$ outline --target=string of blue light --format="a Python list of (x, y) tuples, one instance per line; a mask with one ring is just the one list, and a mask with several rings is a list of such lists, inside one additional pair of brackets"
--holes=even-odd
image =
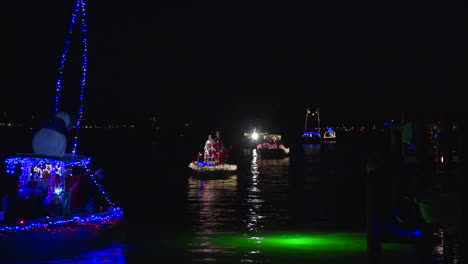
[[(0, 227), (0, 236), (15, 232), (37, 230), (61, 231), (62, 229), (71, 228), (79, 226), (87, 226), (99, 229), (108, 225), (114, 225), (118, 223), (123, 215), (123, 210), (112, 202), (109, 195), (104, 189), (102, 185), (97, 181), (93, 173), (90, 173), (89, 176), (94, 184), (102, 195), (103, 195), (109, 206), (106, 211), (98, 212), (94, 214), (86, 216), (76, 216), (71, 219), (64, 219), (55, 220), (51, 219), (44, 222), (40, 222), (34, 221), (30, 223), (26, 220), (21, 220), (19, 224), (15, 224), (10, 226), (6, 226)], [(30, 168), (37, 166), (45, 166), (45, 164), (51, 164), (53, 169), (60, 168), (64, 168), (64, 166), (77, 167), (85, 168), (89, 171), (91, 171), (89, 164), (92, 162), (90, 158), (73, 162), (69, 162), (65, 164), (61, 161), (50, 159), (33, 159), (25, 157), (15, 157), (6, 159), (6, 165), (7, 173), (15, 175), (17, 166), (21, 167), (21, 172), (19, 178), (19, 194), (26, 183), (27, 176), (31, 173)], [(54, 228), (59, 228), (58, 230)]]
[(87, 34), (86, 11), (86, 5), (84, 0), (77, 0), (75, 4), (74, 9), (68, 31), (66, 35), (65, 45), (63, 51), (61, 55), (60, 64), (58, 74), (56, 94), (54, 102), (54, 113), (57, 114), (59, 110), (59, 102), (61, 97), (62, 91), (63, 71), (64, 73), (65, 64), (70, 47), (73, 30), (77, 16), (81, 15), (81, 39), (82, 51), (81, 55), (82, 61), (82, 72), (80, 90), (79, 105), (76, 123), (75, 122), (76, 133), (73, 141), (72, 148), (72, 153), (76, 154), (77, 147), (78, 143), (78, 137), (80, 133), (81, 123), (83, 115), (84, 103), (84, 96), (86, 88), (87, 68)]
[(81, 17), (82, 25), (81, 29), (82, 33), (82, 71), (81, 90), (79, 99), (80, 99), (77, 122), (76, 123), (76, 133), (73, 144), (73, 149), (72, 153), (75, 154), (76, 152), (78, 141), (78, 137), (80, 133), (81, 123), (82, 118), (83, 114), (83, 104), (85, 91), (86, 87), (87, 67), (87, 32), (86, 15), (85, 4), (84, 0), (77, 0), (81, 2)]
[[(123, 215), (123, 211), (112, 202), (108, 194), (101, 185), (91, 172), (89, 176), (100, 192), (105, 198), (109, 207), (106, 211), (86, 216), (76, 216), (72, 219), (58, 220), (53, 220), (42, 222), (35, 222), (29, 223), (25, 220), (21, 220), (18, 225), (0, 227), (0, 236), (9, 233), (22, 231), (39, 230), (50, 230), (60, 231), (64, 229), (82, 226), (90, 226), (99, 229), (107, 225), (112, 225), (118, 223)], [(59, 104), (62, 88), (63, 73), (67, 56), (69, 51), (74, 24), (77, 16), (81, 14), (81, 23), (82, 67), (81, 90), (77, 120), (75, 125), (77, 133), (74, 139), (72, 153), (76, 154), (77, 142), (84, 108), (83, 104), (86, 87), (87, 67), (87, 31), (85, 3), (84, 0), (77, 0), (73, 12), (70, 25), (66, 37), (65, 46), (61, 56), (54, 107), (54, 113), (57, 114), (59, 110)], [(22, 168), (19, 181), (19, 193), (22, 193), (22, 188), (26, 183), (27, 177), (31, 172), (25, 168), (31, 168), (33, 162), (30, 159), (22, 157), (14, 157), (6, 160), (6, 172), (9, 174), (16, 174), (16, 165), (22, 164)], [(45, 160), (39, 161), (35, 160), (37, 165), (52, 164), (52, 169), (55, 173), (55, 169), (64, 167), (61, 161)], [(84, 167), (89, 170), (88, 166), (90, 159), (83, 160), (67, 164), (73, 166)], [(55, 227), (61, 229), (54, 230)], [(55, 180), (55, 177), (50, 178)]]

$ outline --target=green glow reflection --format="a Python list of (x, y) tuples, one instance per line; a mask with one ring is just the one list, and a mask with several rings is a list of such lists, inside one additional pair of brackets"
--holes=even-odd
[[(242, 234), (237, 233), (214, 234), (210, 234), (208, 239), (213, 247), (220, 249), (225, 249), (230, 254), (237, 252), (243, 256), (244, 260), (250, 260), (251, 261), (261, 259), (272, 261), (271, 263), (304, 263), (304, 261), (320, 261), (320, 263), (341, 263), (345, 260), (349, 263), (361, 263), (365, 259), (367, 248), (366, 234), (361, 232), (309, 232), (303, 233), (295, 232), (260, 232), (262, 233)], [(383, 258), (388, 259), (394, 259), (395, 263), (399, 263), (399, 259), (403, 255), (407, 258), (414, 250), (414, 245), (409, 244), (391, 243), (382, 243), (382, 250)]]
[[(354, 233), (342, 232), (322, 233), (319, 232), (315, 233), (263, 233), (259, 236), (251, 235), (253, 236), (234, 234), (212, 234), (212, 240), (214, 243), (234, 246), (242, 248), (243, 247), (249, 248), (260, 245), (265, 250), (269, 248), (277, 250), (286, 249), (326, 251), (335, 251), (339, 250), (346, 251), (365, 251), (367, 245), (365, 233)], [(382, 248), (390, 250), (399, 249), (406, 246), (403, 244), (383, 243)]]
[(267, 234), (263, 233), (261, 237), (231, 237), (232, 241), (239, 246), (251, 246), (254, 244), (261, 244), (263, 250), (273, 249), (274, 250), (289, 250), (293, 249), (296, 250), (329, 251), (335, 251), (339, 250), (346, 251), (364, 251), (366, 248), (366, 238), (364, 233), (308, 233), (304, 234), (292, 233), (273, 233)]

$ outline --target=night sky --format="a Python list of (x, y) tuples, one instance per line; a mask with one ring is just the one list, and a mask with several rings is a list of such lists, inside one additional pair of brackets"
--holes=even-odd
[[(191, 116), (206, 116), (215, 111), (218, 118), (245, 119), (266, 115), (286, 117), (293, 114), (302, 119), (305, 107), (319, 106), (322, 114), (331, 118), (378, 118), (380, 114), (413, 110), (426, 111), (464, 108), (467, 100), (461, 95), (466, 86), (466, 23), (463, 3), (445, 2), (416, 4), (392, 2), (380, 5), (365, 2), (305, 1), (300, 4), (287, 1), (129, 1), (89, 0), (87, 5), (88, 17), (88, 75), (85, 105), (85, 117), (96, 118), (154, 114), (171, 118), (183, 118)], [(0, 110), (10, 112), (30, 112), (38, 114), (52, 112), (59, 57), (63, 47), (74, 1), (70, 0), (54, 0), (46, 1), (18, 0), (8, 2), (6, 25), (8, 49), (3, 51), (7, 59), (6, 77), (3, 82)], [(79, 25), (74, 30), (70, 57), (65, 67), (63, 101), (67, 110), (78, 102), (80, 72)]]

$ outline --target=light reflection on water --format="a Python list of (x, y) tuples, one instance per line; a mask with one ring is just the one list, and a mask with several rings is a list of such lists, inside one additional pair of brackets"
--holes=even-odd
[[(193, 254), (192, 263), (221, 262), (240, 262), (261, 263), (267, 261), (266, 257), (262, 254), (262, 243), (264, 230), (273, 230), (284, 226), (288, 221), (288, 184), (289, 158), (261, 160), (254, 151), (246, 170), (241, 172), (237, 175), (224, 179), (189, 179), (188, 197), (193, 225), (194, 238), (189, 250)], [(242, 245), (228, 240), (220, 239), (219, 235), (225, 235), (229, 234), (233, 237), (242, 237), (251, 242)]]
[(251, 179), (250, 184), (247, 188), (248, 193), (247, 198), (248, 212), (243, 220), (243, 222), (246, 226), (247, 231), (245, 235), (247, 237), (252, 241), (253, 241), (252, 248), (249, 248), (247, 252), (244, 252), (241, 262), (262, 262), (259, 254), (262, 254), (261, 245), (263, 238), (261, 233), (263, 228), (262, 221), (265, 217), (262, 213), (262, 207), (264, 200), (262, 199), (261, 182), (259, 167), (257, 159), (258, 157), (256, 150), (253, 150), (252, 160), (250, 166), (250, 173)]
[[(105, 248), (97, 250), (85, 251), (82, 252), (78, 255), (71, 258), (66, 258), (54, 259), (46, 261), (42, 261), (38, 263), (44, 264), (90, 264), (103, 263), (122, 264), (126, 263), (126, 259), (124, 255), (124, 245), (119, 243), (114, 243)], [(36, 263), (38, 262), (29, 262), (32, 263)]]
[(228, 207), (236, 200), (237, 184), (237, 175), (233, 175), (223, 179), (205, 179), (189, 178), (188, 183), (189, 187), (188, 191), (189, 207), (191, 214), (191, 218), (194, 223), (191, 231), (195, 234), (193, 240), (189, 245), (189, 250), (193, 255), (193, 261), (209, 262), (218, 260), (212, 256), (219, 254), (226, 258), (234, 254), (231, 249), (233, 247), (229, 245), (220, 245), (212, 240), (211, 235), (221, 233), (230, 230), (229, 225), (233, 225), (236, 223), (229, 223), (236, 220), (236, 212), (235, 207)]
[[(317, 258), (318, 250), (315, 237), (306, 237), (307, 233), (299, 231), (302, 227), (309, 228), (318, 222), (329, 223), (337, 216), (337, 211), (341, 211), (344, 203), (342, 197), (338, 197), (337, 193), (344, 193), (340, 186), (352, 186), (357, 181), (349, 175), (343, 175), (337, 171), (337, 158), (335, 154), (335, 144), (329, 143), (321, 145), (302, 145), (300, 157), (289, 157), (278, 159), (262, 159), (254, 154), (244, 160), (240, 161), (238, 174), (224, 178), (210, 179), (186, 178), (186, 214), (182, 215), (188, 219), (188, 240), (177, 240), (175, 247), (166, 247), (169, 253), (157, 248), (164, 242), (146, 245), (144, 252), (150, 255), (155, 264), (159, 259), (161, 263), (176, 262), (185, 253), (191, 263), (296, 263)], [(42, 263), (130, 263), (123, 253), (135, 257), (136, 263), (145, 263), (144, 258), (138, 253), (132, 255), (127, 246), (117, 245), (113, 248), (84, 252), (75, 258), (55, 260)], [(345, 237), (339, 239), (348, 247), (357, 241), (360, 246), (363, 240)], [(297, 162), (298, 158), (302, 164), (292, 169), (291, 161)], [(359, 204), (347, 197), (347, 204)], [(329, 257), (326, 252), (320, 255), (322, 260)], [(161, 261), (161, 255), (170, 256), (166, 261)], [(358, 249), (362, 253), (364, 249), (361, 245)], [(290, 235), (294, 231), (298, 231), (297, 235)], [(291, 240), (297, 236), (302, 240)], [(169, 204), (173, 201), (162, 201)]]
[[(192, 230), (194, 234), (193, 242), (188, 246), (191, 263), (363, 263), (365, 259), (366, 246), (365, 233), (355, 231), (355, 226), (347, 230), (350, 225), (342, 223), (350, 221), (352, 226), (357, 214), (354, 212), (362, 203), (358, 195), (349, 196), (347, 188), (353, 192), (359, 192), (359, 175), (353, 175), (355, 168), (359, 166), (357, 156), (341, 155), (347, 159), (338, 160), (336, 153), (336, 146), (333, 141), (319, 145), (302, 145), (301, 163), (292, 170), (290, 157), (279, 159), (262, 159), (253, 152), (244, 162), (243, 168), (234, 178), (206, 180), (189, 179), (188, 201), (191, 212)], [(392, 250), (398, 254), (400, 249), (385, 249)], [(346, 168), (341, 171), (336, 170), (341, 166)]]

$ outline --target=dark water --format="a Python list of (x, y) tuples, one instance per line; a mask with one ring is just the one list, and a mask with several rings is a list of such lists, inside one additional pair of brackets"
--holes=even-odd
[[(105, 169), (104, 185), (114, 201), (124, 209), (127, 222), (123, 239), (74, 251), (60, 252), (11, 263), (260, 263), (364, 263), (366, 246), (365, 233), (365, 196), (364, 189), (365, 163), (369, 152), (379, 147), (383, 139), (378, 136), (344, 137), (335, 143), (326, 143), (322, 145), (304, 145), (291, 141), (291, 155), (287, 158), (266, 160), (254, 155), (246, 156), (235, 142), (227, 142), (235, 147), (230, 160), (238, 164), (238, 174), (227, 178), (204, 180), (191, 177), (188, 164), (200, 149), (204, 139), (173, 137), (163, 137), (156, 140), (149, 134), (124, 131), (83, 133), (78, 150), (81, 154), (93, 156), (95, 165)], [(388, 259), (410, 254), (403, 245), (384, 245)], [(12, 144), (4, 141), (6, 155), (14, 150)], [(23, 142), (22, 149), (15, 152), (29, 152), (27, 144)], [(25, 134), (16, 138), (26, 141), (29, 135)]]

